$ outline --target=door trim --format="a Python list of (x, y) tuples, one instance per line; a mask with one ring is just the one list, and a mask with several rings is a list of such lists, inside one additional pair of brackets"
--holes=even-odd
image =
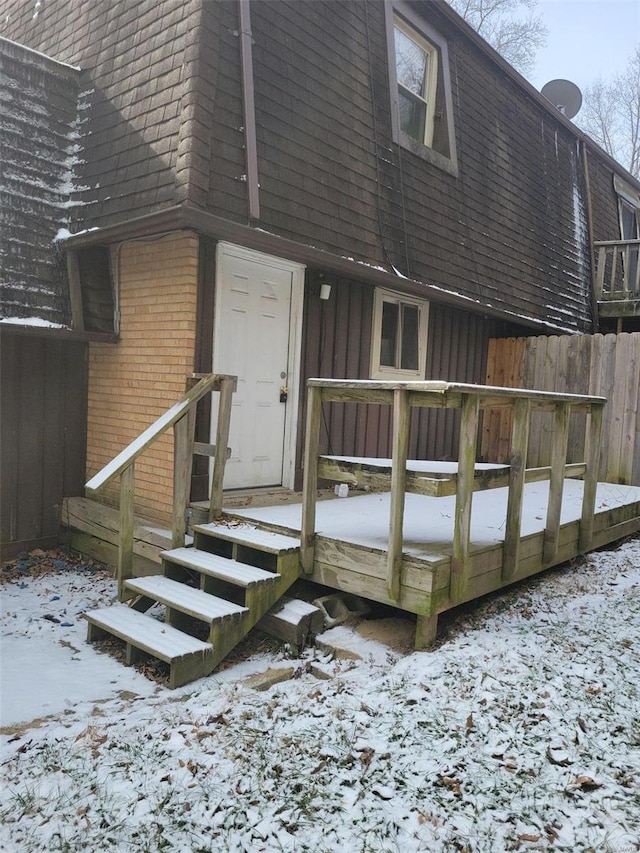
[(238, 258), (255, 262), (261, 265), (291, 272), (292, 276), (291, 299), (289, 323), (289, 341), (287, 371), (289, 392), (284, 426), (283, 451), (282, 486), (290, 489), (294, 489), (296, 448), (298, 437), (298, 414), (301, 397), (300, 382), (301, 369), (303, 313), (305, 266), (285, 259), (269, 255), (233, 244), (221, 241), (216, 247), (215, 280), (212, 369), (215, 373), (218, 351), (221, 287), (217, 286), (222, 279), (222, 269), (225, 258)]

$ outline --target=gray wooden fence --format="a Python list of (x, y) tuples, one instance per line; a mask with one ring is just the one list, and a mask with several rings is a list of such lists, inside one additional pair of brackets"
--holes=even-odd
[[(608, 400), (605, 411), (600, 471), (600, 480), (625, 484), (640, 485), (640, 332), (589, 336), (558, 336), (509, 339), (492, 339), (489, 344), (486, 382), (490, 385), (509, 385), (530, 389), (604, 396)], [(509, 416), (496, 412), (485, 416), (482, 445), (482, 459), (503, 462), (508, 458), (510, 427)], [(548, 415), (538, 414), (532, 417), (528, 461), (529, 466), (550, 465), (552, 423)], [(576, 461), (584, 457), (584, 415), (577, 415), (572, 418), (568, 462)]]

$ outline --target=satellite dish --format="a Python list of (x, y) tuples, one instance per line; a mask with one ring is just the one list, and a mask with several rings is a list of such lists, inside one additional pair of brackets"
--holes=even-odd
[(580, 110), (582, 103), (582, 95), (580, 89), (575, 84), (570, 81), (562, 79), (557, 79), (549, 82), (543, 86), (541, 93), (564, 115), (571, 120)]

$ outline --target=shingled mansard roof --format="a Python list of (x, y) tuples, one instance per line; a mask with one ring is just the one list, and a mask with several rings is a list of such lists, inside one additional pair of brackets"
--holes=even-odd
[(65, 325), (70, 321), (63, 253), (57, 241), (68, 232), (70, 210), (75, 204), (74, 168), (77, 164), (82, 110), (79, 95), (79, 69), (56, 60), (0, 37), (0, 146), (2, 151), (0, 169), (0, 321), (33, 325)]

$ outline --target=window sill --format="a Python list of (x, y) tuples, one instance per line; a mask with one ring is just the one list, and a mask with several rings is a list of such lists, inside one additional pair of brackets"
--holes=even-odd
[(454, 177), (458, 177), (458, 170), (457, 163), (425, 145), (420, 143), (406, 134), (400, 131), (399, 142), (400, 146), (410, 151), (423, 160), (446, 172)]
[(371, 380), (402, 381), (419, 381), (424, 380), (424, 373), (417, 371), (411, 372), (389, 368), (388, 370), (380, 369), (373, 369), (371, 372)]

